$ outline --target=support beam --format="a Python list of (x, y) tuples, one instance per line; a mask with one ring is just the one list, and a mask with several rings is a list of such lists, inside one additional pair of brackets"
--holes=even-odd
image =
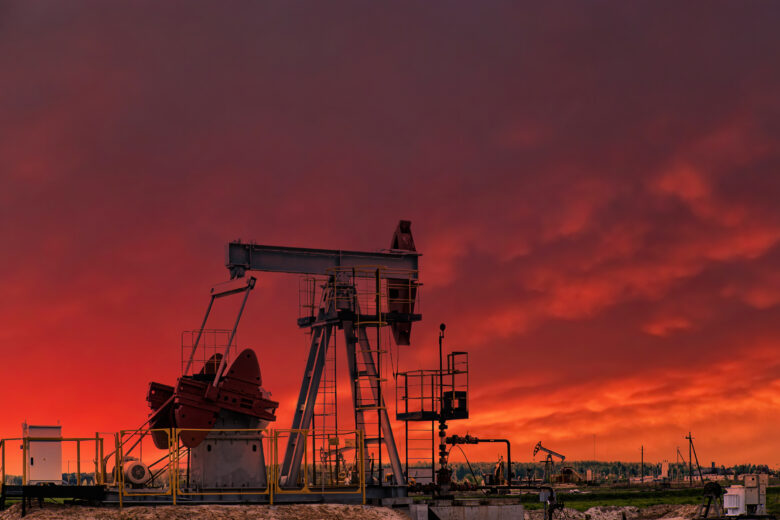
[[(226, 267), (231, 271), (231, 278), (242, 277), (247, 270), (316, 275), (329, 275), (334, 268), (382, 267), (381, 276), (387, 278), (417, 279), (418, 261), (420, 254), (412, 251), (398, 250), (391, 250), (384, 252), (365, 252), (273, 246), (232, 242), (227, 245), (226, 256)], [(375, 276), (375, 270), (366, 270), (365, 277), (371, 278)]]

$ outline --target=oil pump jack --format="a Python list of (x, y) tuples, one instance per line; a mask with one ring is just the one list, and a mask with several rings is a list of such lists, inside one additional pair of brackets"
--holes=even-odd
[(544, 482), (551, 482), (554, 468), (554, 457), (559, 458), (562, 464), (565, 460), (565, 456), (549, 449), (545, 448), (540, 441), (534, 447), (533, 455), (535, 457), (538, 452), (546, 453), (545, 466), (545, 471), (543, 479)]
[[(400, 221), (393, 235), (389, 250), (374, 252), (273, 247), (235, 242), (228, 245), (227, 266), (233, 279), (243, 277), (247, 271), (285, 272), (327, 277), (322, 285), (318, 308), (297, 321), (299, 326), (311, 330), (311, 342), (291, 429), (299, 430), (308, 428), (311, 424), (328, 349), (332, 348), (330, 340), (337, 330), (343, 330), (352, 395), (355, 429), (365, 432), (364, 443), (376, 447), (379, 477), (376, 481), (380, 485), (385, 482), (382, 466), (382, 446), (386, 449), (392, 471), (391, 483), (400, 486), (406, 483), (382, 392), (380, 328), (388, 324), (397, 345), (409, 345), (412, 322), (421, 320), (421, 315), (414, 312), (418, 286), (418, 259), (420, 254), (416, 252), (409, 221)], [(304, 436), (298, 432), (290, 436), (280, 470), (282, 484), (292, 485), (298, 480), (304, 449)], [(372, 299), (361, 303), (359, 295), (361, 284), (371, 287)], [(370, 344), (369, 332), (372, 328), (376, 333), (375, 345)]]
[[(389, 326), (396, 345), (409, 345), (412, 323), (422, 318), (415, 310), (418, 287), (418, 258), (409, 221), (401, 220), (394, 232), (389, 249), (376, 252), (270, 246), (236, 241), (228, 243), (226, 263), (232, 281), (214, 288), (201, 328), (196, 333), (191, 356), (176, 387), (152, 383), (147, 396), (152, 412), (148, 422), (153, 429), (186, 428), (181, 442), (188, 448), (196, 448), (210, 435), (209, 430), (221, 428), (253, 428), (275, 419), (276, 404), (262, 388), (257, 358), (252, 350), (242, 350), (228, 370), (227, 364), (236, 331), (248, 297), (257, 280), (247, 272), (294, 273), (316, 278), (320, 284), (319, 303), (310, 305), (310, 313), (298, 319), (298, 326), (310, 332), (310, 345), (287, 445), (278, 473), (280, 486), (299, 486), (306, 443), (306, 431), (311, 427), (328, 354), (333, 350), (337, 331), (343, 330), (356, 430), (362, 432), (362, 441), (378, 467), (378, 478), (373, 478), (373, 469), (367, 482), (384, 486), (405, 490), (406, 481), (393, 434), (382, 389), (382, 352), (388, 347), (382, 344), (381, 328)], [(216, 299), (233, 294), (244, 294), (241, 306), (223, 352), (213, 354), (196, 373), (193, 360), (202, 338), (211, 309)], [(393, 475), (386, 479), (383, 472), (383, 450), (387, 455)], [(167, 434), (157, 432), (152, 435), (160, 448), (168, 443)]]

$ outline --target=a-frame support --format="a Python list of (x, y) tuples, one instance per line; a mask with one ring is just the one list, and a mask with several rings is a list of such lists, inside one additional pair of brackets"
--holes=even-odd
[[(309, 325), (312, 331), (310, 349), (292, 424), (291, 430), (309, 429), (311, 423), (332, 334), (337, 326), (344, 331), (355, 418), (356, 429), (365, 429), (365, 408), (360, 405), (358, 391), (355, 383), (361, 375), (371, 381), (372, 410), (376, 410), (379, 415), (379, 436), (373, 442), (385, 444), (393, 472), (393, 483), (398, 486), (406, 483), (384, 400), (381, 394), (379, 371), (364, 326), (356, 325), (353, 319), (358, 311), (352, 297), (344, 295), (344, 291), (354, 292), (354, 287), (345, 288), (339, 281), (339, 297), (336, 298), (336, 277), (331, 277), (323, 290), (320, 308), (316, 320)], [(294, 487), (298, 480), (305, 448), (304, 436), (299, 433), (291, 432), (280, 470), (281, 484)], [(359, 358), (364, 373), (360, 373), (357, 364)], [(339, 302), (338, 309), (335, 303), (338, 298)]]
[[(329, 300), (328, 309), (319, 308), (317, 320), (311, 327), (312, 333), (309, 353), (296, 406), (291, 429), (294, 430), (307, 429), (311, 424), (317, 397), (327, 354), (327, 350), (333, 330), (334, 324), (328, 317), (333, 315), (333, 298), (327, 298), (324, 292), (322, 301)], [(291, 431), (280, 473), (284, 485), (293, 485), (297, 482), (301, 463), (305, 447), (304, 435)]]

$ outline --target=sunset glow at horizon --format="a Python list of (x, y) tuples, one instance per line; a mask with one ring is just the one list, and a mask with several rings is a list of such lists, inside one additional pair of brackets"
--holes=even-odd
[[(212, 285), (227, 280), (224, 247), (231, 239), (286, 246), (355, 250), (387, 249), (398, 219), (409, 219), (420, 259), (422, 322), (413, 325), (411, 346), (393, 347), (393, 362), (401, 371), (436, 367), (438, 324), (447, 323), (445, 350), (469, 351), (471, 418), (450, 423), (449, 433), (510, 438), (513, 460), (530, 463), (537, 441), (573, 460), (634, 461), (672, 461), (691, 430), (701, 466), (758, 463), (780, 468), (776, 433), (780, 425), (780, 44), (777, 2), (659, 5), (649, 2), (515, 5), (501, 2), (395, 3), (127, 3), (41, 1), (0, 5), (0, 244), (0, 341), (2, 345), (0, 438), (20, 436), (22, 424), (61, 423), (67, 436), (135, 428), (147, 419), (146, 391), (150, 380), (173, 385), (181, 370), (181, 332), (199, 327)], [(256, 350), (265, 387), (280, 404), (274, 427), (289, 429), (306, 359), (309, 338), (297, 327), (299, 278), (292, 275), (260, 273), (238, 332), (238, 345)], [(219, 304), (210, 326), (227, 327), (235, 315), (234, 302)], [(468, 447), (469, 460), (495, 461), (504, 447)], [(391, 376), (386, 388), (393, 416), (395, 391)], [(345, 382), (338, 390), (347, 409), (350, 390)], [(403, 423), (395, 423), (396, 440), (403, 440)]]

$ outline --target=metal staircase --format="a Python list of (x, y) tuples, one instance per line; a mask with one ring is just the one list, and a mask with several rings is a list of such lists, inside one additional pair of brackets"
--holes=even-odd
[[(358, 336), (354, 338), (355, 346), (353, 354), (355, 371), (353, 382), (353, 393), (355, 417), (355, 428), (364, 431), (364, 439), (370, 462), (367, 472), (367, 482), (382, 482), (384, 477), (382, 463), (383, 463), (382, 450), (385, 436), (382, 431), (388, 431), (388, 427), (383, 428), (383, 422), (387, 425), (387, 411), (382, 394), (381, 384), (383, 380), (380, 374), (382, 352), (381, 348), (373, 349), (367, 340), (367, 336), (363, 327), (357, 326)], [(374, 474), (376, 468), (376, 478)]]
[[(321, 378), (319, 391), (316, 400), (309, 434), (311, 446), (312, 467), (316, 467), (317, 463), (325, 465), (331, 468), (336, 468), (336, 473), (340, 472), (338, 452), (332, 449), (332, 439), (338, 436), (337, 370), (336, 362), (337, 352), (337, 336), (332, 334), (330, 342), (325, 351), (325, 362)], [(312, 475), (312, 481), (316, 486), (321, 484), (322, 472), (314, 471)], [(326, 472), (331, 481), (324, 484), (334, 484), (332, 472)]]

